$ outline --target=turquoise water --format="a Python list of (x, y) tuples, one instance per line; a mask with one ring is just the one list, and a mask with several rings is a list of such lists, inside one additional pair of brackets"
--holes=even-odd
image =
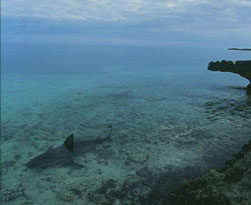
[[(6, 204), (46, 204), (79, 204), (159, 204), (168, 199), (169, 192), (191, 178), (213, 168), (221, 167), (227, 159), (251, 138), (251, 98), (247, 95), (245, 90), (239, 89), (249, 83), (244, 79), (234, 74), (207, 72), (207, 63), (212, 60), (249, 58), (246, 54), (240, 54), (208, 50), (169, 48), (84, 47), (73, 47), (56, 45), (51, 48), (47, 46), (22, 46), (10, 45), (3, 48), (2, 87), (2, 140), (1, 144), (2, 158), (2, 201)], [(44, 152), (51, 146), (60, 146), (69, 134), (74, 133), (76, 142), (106, 137), (107, 132), (106, 124), (113, 124), (112, 140), (96, 146), (96, 150), (74, 157), (74, 161), (84, 166), (78, 170), (67, 166), (60, 167), (56, 165), (44, 170), (29, 169), (26, 165), (28, 161)]]

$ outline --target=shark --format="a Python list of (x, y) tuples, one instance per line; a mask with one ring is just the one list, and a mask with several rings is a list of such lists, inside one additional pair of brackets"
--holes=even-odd
[(54, 167), (70, 167), (74, 169), (84, 167), (84, 166), (75, 162), (74, 163), (74, 158), (77, 156), (85, 154), (89, 152), (94, 151), (96, 150), (96, 146), (105, 142), (107, 142), (111, 141), (112, 127), (112, 125), (108, 125), (107, 128), (109, 128), (109, 132), (105, 138), (98, 138), (94, 140), (81, 141), (77, 143), (74, 143), (74, 135), (70, 134), (65, 140), (63, 144), (57, 147), (52, 147), (48, 148), (48, 150), (41, 154), (35, 157), (28, 161), (27, 166), (28, 168), (33, 169), (44, 169)]

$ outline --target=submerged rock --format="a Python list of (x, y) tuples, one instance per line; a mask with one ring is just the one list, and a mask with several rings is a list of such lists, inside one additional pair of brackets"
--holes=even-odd
[(3, 203), (6, 202), (12, 201), (17, 199), (22, 196), (26, 196), (24, 191), (26, 190), (23, 188), (18, 188), (16, 189), (6, 189), (1, 192), (1, 200)]
[(251, 60), (241, 61), (237, 61), (235, 62), (222, 60), (221, 62), (218, 61), (214, 62), (210, 62), (208, 66), (208, 70), (212, 71), (229, 72), (233, 73), (238, 74), (242, 77), (243, 77), (249, 80), (249, 85), (247, 86), (247, 90), (251, 92)]
[(245, 145), (239, 153), (233, 155), (233, 159), (227, 162), (226, 163), (224, 168), (218, 171), (212, 170), (178, 189), (171, 194), (172, 199), (174, 204), (181, 205), (220, 205), (246, 205), (250, 204), (251, 200), (251, 139), (248, 144)]

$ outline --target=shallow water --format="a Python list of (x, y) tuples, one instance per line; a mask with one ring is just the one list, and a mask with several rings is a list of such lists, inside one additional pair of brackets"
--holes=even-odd
[[(45, 204), (83, 204), (158, 204), (163, 199), (168, 200), (168, 193), (191, 178), (211, 168), (221, 167), (227, 159), (251, 138), (251, 99), (244, 90), (237, 89), (247, 84), (246, 80), (231, 74), (207, 72), (207, 61), (228, 57), (232, 59), (234, 54), (220, 54), (211, 51), (193, 52), (185, 51), (184, 56), (178, 53), (182, 50), (127, 48), (79, 48), (67, 50), (57, 46), (47, 53), (43, 47), (36, 53), (33, 48), (18, 48), (11, 52), (11, 46), (5, 49), (2, 80), (2, 140), (1, 144), (2, 158), (2, 199), (5, 204)], [(112, 141), (97, 146), (96, 150), (74, 158), (74, 161), (85, 166), (79, 170), (66, 166), (60, 167), (54, 166), (44, 170), (33, 170), (26, 167), (27, 161), (44, 152), (51, 146), (59, 146), (69, 134), (74, 133), (76, 141), (88, 140), (105, 137), (107, 124), (113, 124)]]

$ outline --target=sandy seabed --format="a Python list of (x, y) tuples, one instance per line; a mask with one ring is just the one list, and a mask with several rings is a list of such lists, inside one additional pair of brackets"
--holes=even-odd
[[(191, 84), (191, 77), (197, 80), (198, 76), (173, 76), (149, 73), (142, 74), (132, 71), (115, 71), (112, 67), (103, 73), (88, 75), (31, 76), (3, 77), (2, 128), (2, 143), (1, 147), (2, 155), (2, 204), (46, 204), (50, 205), (63, 204), (162, 204), (169, 201), (169, 192), (211, 168), (221, 167), (228, 158), (250, 139), (251, 101), (250, 97), (246, 96), (245, 91), (228, 88), (220, 89), (224, 86), (203, 86), (208, 82), (200, 81)], [(27, 168), (26, 163), (34, 157), (44, 152), (51, 146), (60, 146), (70, 133), (74, 133), (76, 142), (105, 137), (108, 131), (105, 127), (108, 123), (113, 125), (112, 141), (97, 145), (96, 149), (73, 159), (84, 167), (79, 170), (72, 167), (60, 167), (56, 165), (44, 170), (35, 170)]]

